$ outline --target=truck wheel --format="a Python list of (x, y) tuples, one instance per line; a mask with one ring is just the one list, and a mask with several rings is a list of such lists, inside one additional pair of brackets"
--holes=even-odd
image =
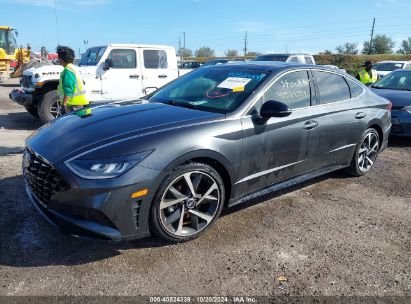
[(38, 106), (38, 113), (39, 117), (42, 122), (42, 123), (46, 123), (54, 119), (60, 115), (58, 108), (57, 101), (58, 103), (58, 94), (57, 90), (53, 90), (46, 93), (41, 101)]
[(37, 118), (39, 118), (38, 110), (37, 107), (31, 106), (27, 106), (29, 107), (25, 107), (26, 111), (34, 117)]

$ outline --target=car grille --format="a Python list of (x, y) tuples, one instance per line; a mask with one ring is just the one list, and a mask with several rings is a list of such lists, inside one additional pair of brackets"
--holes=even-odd
[(61, 192), (68, 190), (69, 186), (52, 166), (33, 153), (26, 149), (24, 153), (23, 160), (23, 169), (25, 178), (31, 190), (36, 196), (44, 204), (48, 204), (52, 195)]
[(21, 83), (22, 87), (26, 88), (30, 88), (32, 85), (31, 75), (23, 75), (21, 81)]

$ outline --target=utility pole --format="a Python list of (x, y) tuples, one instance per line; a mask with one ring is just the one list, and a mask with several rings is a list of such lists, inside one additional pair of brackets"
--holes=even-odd
[(375, 25), (375, 16), (373, 19), (373, 23), (371, 32), (371, 36), (369, 45), (369, 49), (368, 53), (370, 56), (372, 49), (372, 43), (374, 31)]
[(58, 0), (54, 0), (54, 4), (55, 18), (56, 24), (57, 40), (57, 44), (60, 45), (59, 32), (59, 28), (57, 14), (57, 10), (56, 6), (57, 8), (56, 1)]
[(178, 54), (181, 58), (181, 37), (179, 37), (178, 48)]
[(248, 38), (248, 34), (247, 29), (245, 33), (244, 44), (244, 56), (248, 55), (247, 54), (247, 50)]
[(286, 54), (288, 54), (288, 47), (286, 43), (285, 51), (286, 49)]

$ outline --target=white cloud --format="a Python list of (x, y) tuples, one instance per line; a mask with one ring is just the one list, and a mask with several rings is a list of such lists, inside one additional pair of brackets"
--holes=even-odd
[(375, 6), (380, 7), (382, 7), (388, 5), (392, 5), (398, 1), (396, 0), (380, 0), (376, 2), (375, 1)]

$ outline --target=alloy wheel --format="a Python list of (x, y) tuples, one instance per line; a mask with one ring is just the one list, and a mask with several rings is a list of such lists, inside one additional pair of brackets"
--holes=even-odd
[(51, 114), (53, 118), (58, 118), (56, 117), (61, 116), (61, 110), (59, 105), (58, 102), (54, 103), (50, 108), (50, 114)]
[(190, 171), (179, 176), (171, 182), (164, 192), (160, 202), (160, 206), (159, 210), (161, 223), (168, 233), (179, 237), (197, 234), (211, 224), (217, 213), (221, 200), (221, 194), (216, 180), (207, 173), (199, 171)]
[(379, 140), (378, 135), (374, 132), (369, 132), (365, 137), (361, 145), (361, 147), (358, 154), (358, 166), (361, 172), (368, 172), (373, 165), (377, 157), (377, 156), (379, 149)]

